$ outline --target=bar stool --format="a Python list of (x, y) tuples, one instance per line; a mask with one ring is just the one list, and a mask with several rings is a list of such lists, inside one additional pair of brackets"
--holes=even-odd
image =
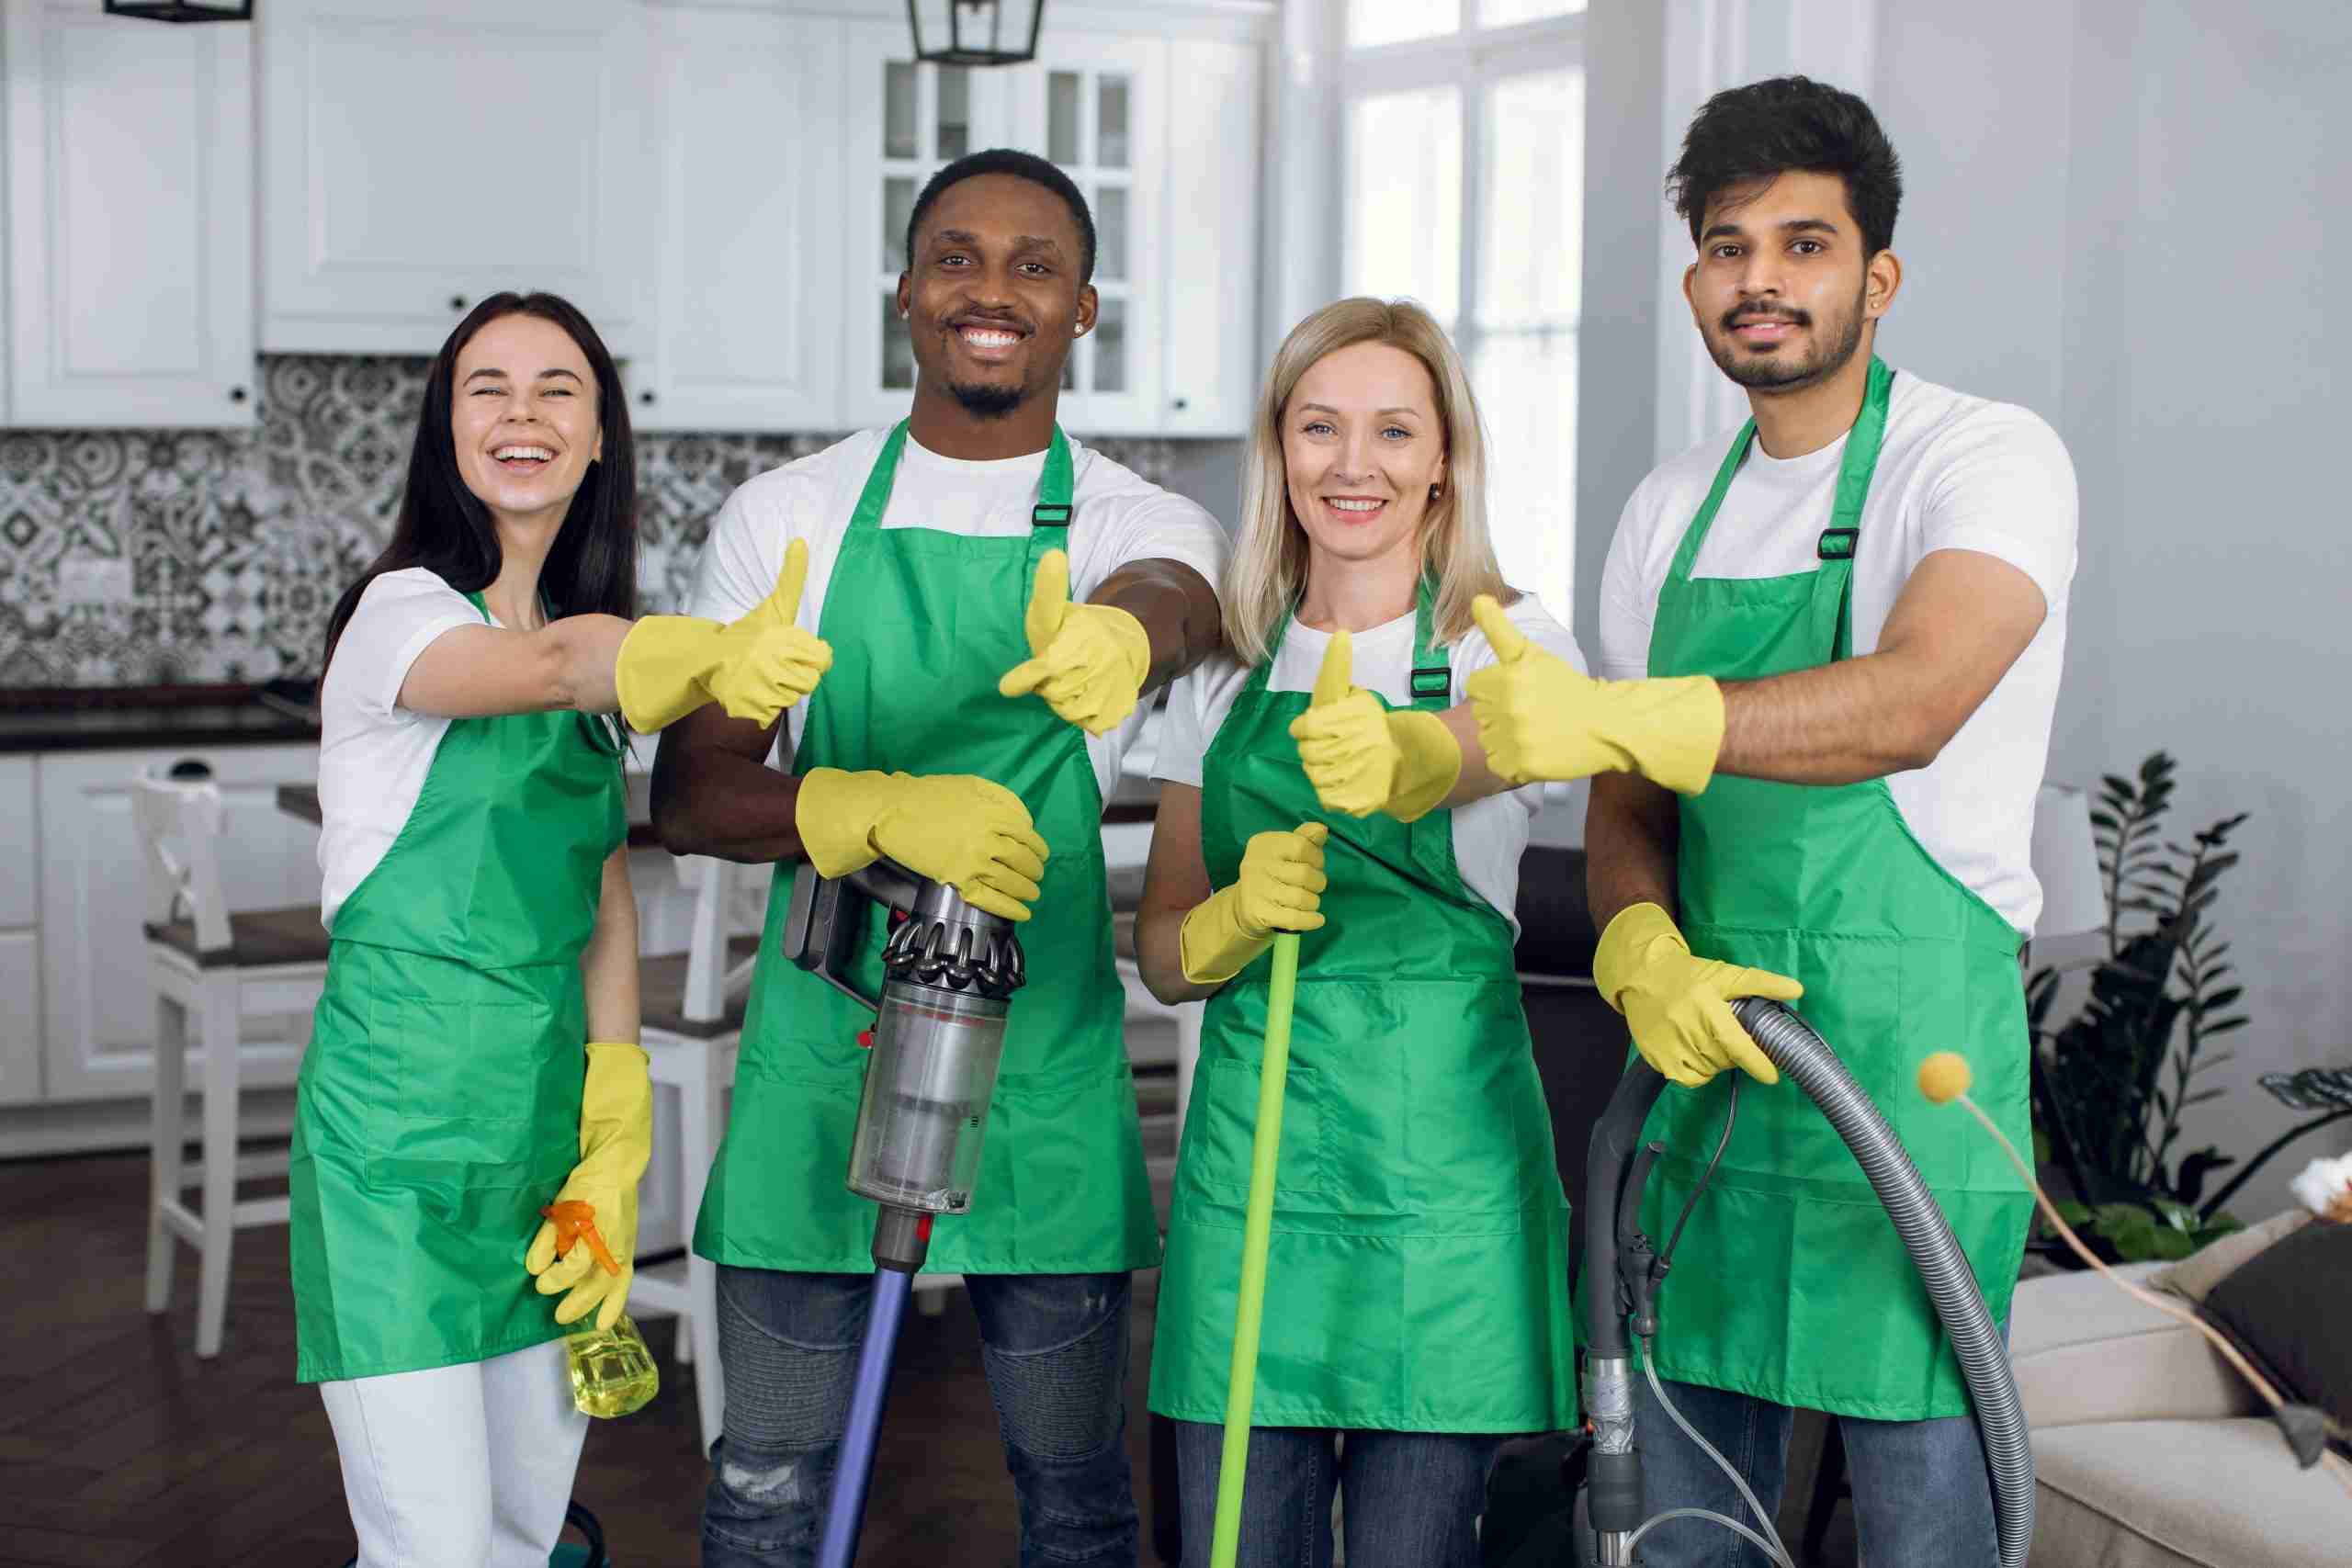
[[(145, 1301), (150, 1314), (167, 1311), (172, 1292), (175, 1238), (195, 1247), (200, 1258), (196, 1355), (206, 1359), (217, 1355), (222, 1340), (233, 1233), (239, 1229), (287, 1224), (290, 1205), (285, 1197), (237, 1201), (236, 1180), (286, 1174), (284, 1153), (240, 1157), (237, 1151), (242, 1019), (311, 1011), (322, 992), (330, 942), (317, 904), (235, 913), (226, 909), (217, 854), (223, 803), (209, 771), (183, 764), (178, 776), (138, 775), (131, 785), (131, 807), (145, 866), (148, 896), (143, 927), (158, 1010), (151, 1156), (152, 1186)], [(200, 1165), (184, 1164), (190, 1021), (201, 1055)], [(193, 1210), (179, 1197), (183, 1188), (201, 1186), (201, 1206)]]

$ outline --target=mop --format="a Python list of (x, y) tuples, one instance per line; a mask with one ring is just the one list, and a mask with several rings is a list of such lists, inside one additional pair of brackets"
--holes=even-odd
[(1259, 1106), (1253, 1138), (1251, 1178), (1247, 1201), (1244, 1238), (1211, 1558), (1212, 1568), (1233, 1568), (1236, 1558), (1253, 1400), (1274, 1190), (1275, 1167), (1283, 1117), (1299, 937), (1281, 931), (1273, 939), (1268, 1016), (1262, 1052)]

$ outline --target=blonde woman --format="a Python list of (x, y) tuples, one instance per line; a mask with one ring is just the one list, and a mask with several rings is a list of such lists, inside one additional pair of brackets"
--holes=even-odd
[(1270, 1263), (1238, 1560), (1245, 1564), (1329, 1563), (1331, 1498), (1342, 1491), (1350, 1568), (1443, 1568), (1472, 1563), (1487, 1471), (1504, 1434), (1566, 1428), (1576, 1421), (1564, 1197), (1512, 965), (1517, 874), (1537, 796), (1489, 771), (1463, 685), (1498, 653), (1471, 614), (1480, 594), (1510, 606), (1490, 621), (1512, 655), (1531, 642), (1582, 667), (1566, 629), (1503, 582), (1486, 530), (1482, 425), (1458, 355), (1432, 318), (1412, 304), (1351, 298), (1296, 326), (1277, 356), (1254, 421), (1238, 545), (1222, 592), (1227, 649), (1173, 685), (1155, 773), (1164, 784), (1137, 928), (1142, 976), (1165, 1002), (1207, 998), (1202, 1052), (1188, 1109), (1155, 1335), (1150, 1407), (1176, 1420), (1184, 1540), (1211, 1537), (1267, 993), (1266, 949), (1278, 930), (1303, 933)]

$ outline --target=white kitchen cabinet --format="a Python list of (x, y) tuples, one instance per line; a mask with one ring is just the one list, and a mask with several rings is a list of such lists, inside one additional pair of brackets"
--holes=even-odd
[[(316, 902), (319, 890), (315, 828), (278, 810), (277, 786), (316, 782), (317, 749), (313, 744), (46, 753), (37, 769), (44, 1098), (49, 1102), (146, 1096), (152, 1090), (156, 1011), (141, 926), (146, 884), (130, 807), (130, 782), (141, 772), (188, 761), (209, 765), (222, 795), (226, 827), (220, 863), (226, 900), (232, 910)], [(305, 1014), (245, 1021), (243, 1082), (250, 1089), (292, 1083), (311, 1023)]]
[(633, 423), (644, 430), (831, 430), (841, 422), (843, 272), (850, 239), (843, 230), (842, 123), (848, 26), (840, 18), (712, 8), (654, 11), (656, 189), (660, 199), (653, 344), (648, 356), (628, 366)]
[(11, 0), (6, 9), (9, 419), (17, 423), (64, 426), (244, 426), (254, 423), (253, 29), (243, 23), (183, 28), (107, 15), (85, 0)]
[(0, 864), (13, 869), (0, 884), (0, 1106), (38, 1100), (41, 1093), (38, 902), (37, 845), (39, 841), (34, 765), (29, 757), (0, 757)]
[(1261, 371), (1257, 305), (1261, 262), (1261, 228), (1262, 49), (1255, 44), (1182, 37), (1169, 43), (1170, 145), (1163, 224), (1165, 259), (1155, 286), (1163, 306), (1161, 395), (1153, 427), (1170, 436), (1234, 436), (1249, 433)]
[(470, 0), (272, 0), (258, 7), (261, 120), (262, 348), (288, 352), (435, 353), (471, 305), (499, 289), (555, 291), (580, 307), (617, 357), (637, 357), (650, 349), (652, 250), (658, 223), (647, 115), (651, 82), (648, 11), (628, 0), (568, 0), (560, 6), (482, 6)]

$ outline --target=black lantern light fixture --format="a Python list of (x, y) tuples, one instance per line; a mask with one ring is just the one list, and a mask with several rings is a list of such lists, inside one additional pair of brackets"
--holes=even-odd
[(104, 0), (103, 14), (174, 23), (251, 21), (253, 13), (253, 0), (215, 0), (215, 4), (197, 0)]
[(1023, 63), (1034, 60), (1046, 0), (907, 0), (916, 60), (943, 65), (993, 66)]

